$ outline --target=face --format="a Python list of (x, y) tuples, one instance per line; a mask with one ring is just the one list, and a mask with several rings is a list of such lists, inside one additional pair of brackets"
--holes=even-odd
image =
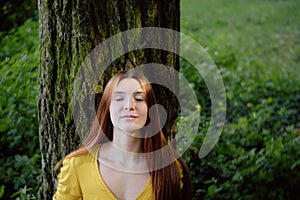
[(145, 100), (145, 94), (142, 89), (141, 86), (137, 80), (132, 78), (125, 78), (120, 81), (113, 92), (110, 107), (110, 117), (112, 121), (113, 127), (127, 133), (134, 133), (139, 131), (145, 124), (147, 119), (148, 109), (147, 104)]

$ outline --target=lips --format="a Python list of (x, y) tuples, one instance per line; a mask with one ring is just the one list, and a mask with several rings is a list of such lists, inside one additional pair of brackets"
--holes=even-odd
[(122, 116), (121, 117), (121, 118), (126, 119), (135, 119), (139, 117), (135, 115), (124, 115)]

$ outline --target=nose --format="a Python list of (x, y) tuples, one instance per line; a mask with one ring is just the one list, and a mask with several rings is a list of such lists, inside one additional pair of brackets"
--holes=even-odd
[(127, 110), (134, 110), (135, 108), (135, 102), (133, 98), (128, 98), (126, 102), (125, 101), (124, 109)]

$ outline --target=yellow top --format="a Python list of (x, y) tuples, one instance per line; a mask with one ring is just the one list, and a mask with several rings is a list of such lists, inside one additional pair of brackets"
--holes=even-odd
[[(81, 155), (66, 159), (63, 162), (63, 166), (58, 177), (58, 184), (56, 192), (54, 196), (53, 195), (53, 200), (82, 200), (80, 199), (89, 200), (117, 200), (117, 199), (106, 185), (103, 180), (98, 169), (98, 165), (97, 160), (94, 155), (89, 154), (91, 153), (87, 153)], [(138, 196), (135, 200), (145, 200), (152, 199), (152, 183), (150, 177), (147, 183), (143, 190)], [(181, 180), (183, 175), (182, 170), (180, 164), (179, 166), (180, 174)], [(180, 184), (182, 186), (182, 180)]]

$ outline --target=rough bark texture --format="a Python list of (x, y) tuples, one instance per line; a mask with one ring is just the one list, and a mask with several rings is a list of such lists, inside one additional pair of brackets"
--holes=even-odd
[[(166, 1), (152, 0), (144, 1), (120, 0), (39, 0), (40, 32), (40, 49), (39, 86), (39, 95), (38, 106), (40, 145), (42, 156), (42, 182), (39, 199), (51, 199), (55, 188), (55, 184), (56, 174), (53, 168), (59, 160), (78, 146), (79, 142), (79, 138), (76, 133), (70, 102), (72, 91), (73, 82), (82, 62), (90, 51), (100, 43), (106, 39), (118, 33), (135, 28), (146, 27), (160, 27), (167, 28), (179, 31), (179, 22), (180, 18), (179, 7), (179, 0), (170, 0)], [(153, 62), (167, 65), (178, 70), (179, 68), (179, 57), (169, 52), (148, 49), (128, 53), (114, 62), (112, 67), (113, 71), (117, 71), (127, 67), (134, 67), (144, 63), (148, 63)], [(165, 133), (168, 138), (172, 137), (174, 121), (177, 116), (177, 104), (176, 99), (170, 98), (170, 92), (160, 88), (156, 90), (159, 103), (163, 104), (165, 108), (169, 111), (167, 123), (164, 128)], [(105, 83), (110, 78), (108, 74), (101, 83)], [(177, 84), (174, 83), (174, 92), (177, 88)], [(170, 76), (170, 81), (176, 80)], [(167, 96), (170, 101), (165, 102)]]

